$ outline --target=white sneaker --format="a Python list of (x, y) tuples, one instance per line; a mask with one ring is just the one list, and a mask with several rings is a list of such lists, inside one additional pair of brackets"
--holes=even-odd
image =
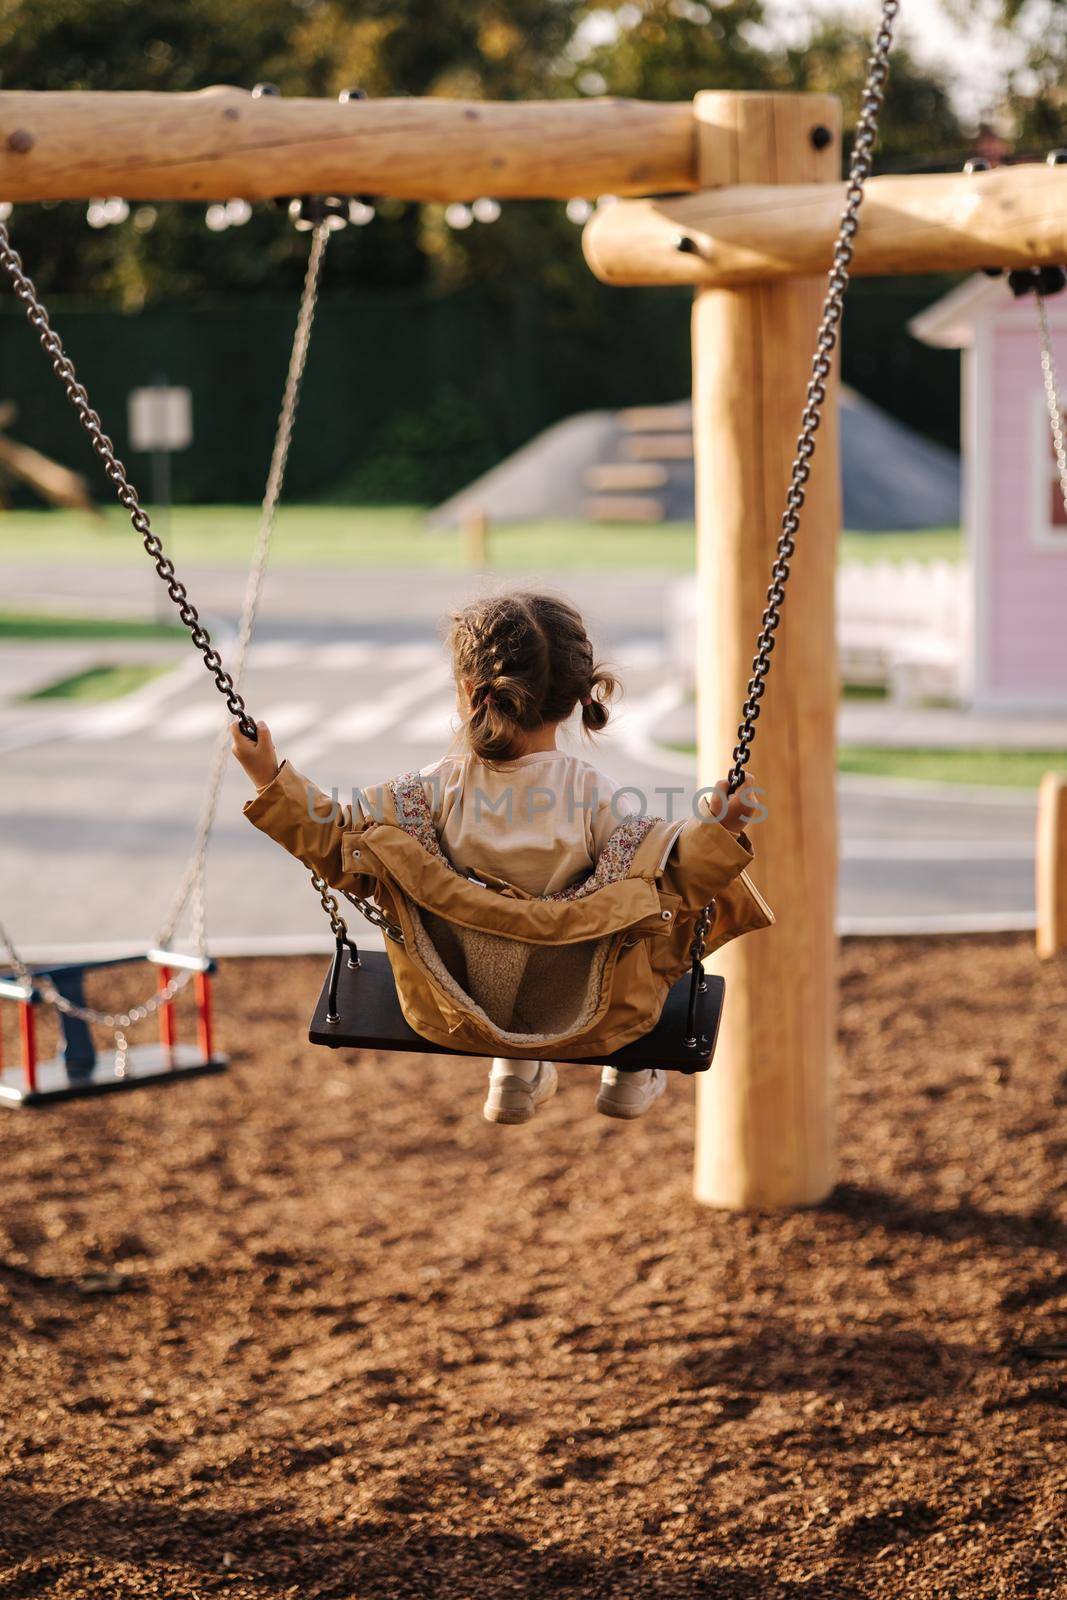
[[(526, 1123), (534, 1117), (539, 1107), (554, 1095), (558, 1086), (558, 1076), (554, 1065), (550, 1062), (524, 1063), (494, 1058), (490, 1074), (488, 1094), (483, 1106), (483, 1116), (487, 1122), (512, 1125)], [(522, 1074), (522, 1067), (537, 1068), (528, 1076)]]
[(666, 1085), (666, 1072), (660, 1069), (646, 1069), (635, 1072), (627, 1072), (604, 1066), (601, 1076), (600, 1088), (595, 1102), (597, 1112), (610, 1117), (625, 1120), (640, 1118), (664, 1092)]

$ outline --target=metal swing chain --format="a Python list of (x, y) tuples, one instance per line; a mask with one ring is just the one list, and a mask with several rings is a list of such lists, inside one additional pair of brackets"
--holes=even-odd
[[(12, 242), (6, 225), (0, 220), (0, 260), (52, 366), (155, 567), (239, 728), (254, 742), (258, 733), (240, 690), (288, 454), (315, 309), (329, 222), (323, 217), (315, 227), (298, 320), (264, 499), (257, 548), (247, 587), (237, 645), (237, 664), (234, 674), (227, 672), (164, 548), (87, 393)], [(190, 864), (159, 940), (166, 946), (192, 892), (197, 894), (195, 939), (202, 954), (204, 939), (203, 871), (206, 849), (221, 784), (228, 729), (221, 732)], [(191, 974), (184, 973), (129, 1013), (115, 1014), (79, 1007), (62, 997), (46, 977), (36, 985), (46, 1000), (67, 1014), (111, 1028), (127, 1027), (152, 1015), (189, 981)], [(348, 939), (348, 931), (335, 896), (320, 875), (308, 868), (335, 937)], [(345, 894), (356, 909), (395, 940), (403, 935), (371, 901)], [(0, 935), (20, 979), (33, 985), (33, 978), (1, 924)]]
[[(239, 702), (244, 720), (238, 719), (243, 732), (256, 727), (245, 711), (240, 691), (257, 614), (290, 445), (316, 305), (328, 230), (324, 222), (314, 230), (261, 514), (257, 543), (248, 579), (236, 643), (234, 673), (222, 673), (218, 652), (211, 652), (220, 672), (192, 634), (232, 711)], [(0, 263), (7, 270), (50, 359), (118, 493), (176, 604), (185, 591), (151, 527), (97, 414), (89, 408), (87, 396), (10, 241), (7, 231), (0, 223)], [(123, 1073), (127, 1047), (125, 1031), (155, 1014), (190, 982), (194, 972), (184, 969), (142, 1003), (119, 1014), (77, 1004), (61, 994), (46, 973), (35, 977), (21, 958), (6, 929), (0, 923), (0, 939), (21, 982), (40, 993), (44, 1001), (67, 1016), (107, 1028), (116, 1035), (116, 1072)], [(190, 862), (157, 942), (163, 949), (169, 945), (190, 896), (195, 895), (194, 941), (198, 954), (206, 953), (204, 875), (208, 842), (216, 813), (229, 739), (229, 727), (220, 730)], [(346, 928), (335, 899), (321, 880), (315, 884), (335, 935)], [(189, 616), (199, 624), (196, 608), (186, 601)], [(183, 619), (193, 632), (188, 616), (179, 607)], [(208, 632), (200, 628), (204, 641), (210, 646)]]
[[(869, 60), (852, 150), (845, 202), (835, 243), (796, 450), (767, 597), (729, 775), (726, 793), (731, 797), (744, 783), (778, 628), (815, 449), (848, 283), (865, 183), (871, 172), (874, 147), (889, 74), (889, 61), (900, 0), (883, 0), (880, 21)], [(714, 904), (703, 908), (696, 925), (691, 954), (695, 974), (703, 957)]]
[(799, 434), (767, 599), (739, 729), (728, 793), (733, 794), (742, 784), (753, 741), (784, 599), (813, 456), (842, 315), (866, 180), (870, 175), (880, 114), (884, 102), (893, 26), (901, 0), (883, 0), (880, 24), (869, 61), (851, 157), (846, 199), (837, 235)]
[[(405, 943), (403, 929), (390, 921), (384, 912), (373, 903), (346, 890), (340, 890), (343, 896), (368, 922), (377, 927), (389, 938), (398, 943)], [(313, 872), (313, 881), (321, 896), (320, 881)], [(342, 919), (341, 926), (345, 927)]]
[(1046, 300), (1038, 291), (1035, 296), (1041, 343), (1041, 364), (1043, 383), (1050, 428), (1050, 434), (1057, 466), (1059, 485), (1064, 507), (1067, 512), (1067, 445), (1065, 441), (1062, 410), (1057, 379)]
[[(269, 471), (263, 497), (256, 546), (250, 566), (232, 658), (231, 675), (237, 692), (243, 688), (250, 644), (255, 629), (279, 501), (281, 495), (318, 298), (323, 263), (330, 230), (323, 223), (315, 227), (307, 263), (285, 385), (279, 411)], [(194, 902), (193, 944), (200, 955), (206, 952), (204, 885), (208, 845), (218, 806), (230, 742), (230, 726), (222, 727), (216, 742), (193, 847), (186, 871), (156, 942), (161, 948), (169, 948), (191, 896)]]
[[(7, 226), (0, 220), (0, 265), (10, 278), (16, 297), (22, 302), (28, 318), (104, 468), (170, 595), (234, 716), (249, 721), (245, 707), (210, 640), (209, 636), (154, 531), (111, 441), (79, 380), (17, 251), (13, 248)], [(37, 990), (49, 1005), (63, 1014), (106, 1027), (115, 1033), (117, 1068), (122, 1073), (126, 1056), (126, 1030), (156, 1013), (185, 987), (194, 974), (186, 969), (176, 974), (149, 999), (125, 1012), (112, 1013), (78, 1005), (60, 993), (48, 975), (34, 977), (18, 953), (6, 929), (0, 923), (0, 942), (6, 948), (12, 969), (29, 991)]]
[[(341, 915), (337, 899), (324, 878), (305, 861), (311, 876), (312, 884), (318, 893), (322, 907), (329, 920), (335, 939), (348, 943), (354, 953), (354, 945), (350, 938), (347, 925)], [(404, 943), (403, 929), (391, 922), (381, 909), (373, 903), (346, 890), (340, 890), (343, 897), (364, 916), (367, 921), (380, 929), (386, 936), (399, 943)]]
[(20, 255), (12, 245), (6, 224), (0, 221), (0, 265), (7, 274), (47, 357), (96, 452), (150, 558), (197, 650), (233, 716), (247, 736), (255, 740), (255, 725), (229, 673), (224, 670), (221, 658), (199, 616), (162, 545), (116, 451), (82, 385), (30, 277), (25, 272)]

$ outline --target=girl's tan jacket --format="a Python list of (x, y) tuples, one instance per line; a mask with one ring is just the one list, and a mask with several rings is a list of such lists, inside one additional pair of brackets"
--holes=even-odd
[(626, 819), (613, 833), (588, 879), (549, 898), (535, 898), (497, 878), (487, 882), (460, 874), (442, 853), (418, 774), (363, 792), (355, 809), (336, 804), (285, 762), (271, 783), (243, 808), (249, 820), (337, 889), (375, 900), (404, 937), (385, 940), (402, 1010), (411, 1028), (433, 1042), (475, 1055), (588, 1059), (610, 1054), (652, 1029), (672, 984), (688, 970), (696, 917), (704, 904), (716, 903), (706, 946), (708, 954), (739, 934), (772, 925), (774, 916), (744, 871), (754, 857), (745, 837), (736, 838), (704, 812), (680, 825), (653, 819)]

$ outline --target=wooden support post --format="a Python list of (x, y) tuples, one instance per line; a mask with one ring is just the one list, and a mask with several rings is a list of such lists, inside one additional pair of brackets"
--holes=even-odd
[[(727, 999), (715, 1066), (698, 1081), (695, 1195), (709, 1205), (740, 1209), (812, 1204), (827, 1196), (834, 1179), (832, 1068), (835, 1027), (835, 732), (837, 687), (834, 633), (834, 576), (840, 507), (836, 375), (827, 397), (788, 596), (751, 765), (770, 815), (752, 831), (758, 859), (753, 874), (779, 918), (777, 928), (740, 939), (714, 960), (727, 982)], [(773, 561), (825, 286), (820, 276), (745, 287), (699, 289), (692, 314), (698, 538), (698, 716), (701, 784), (714, 784), (729, 765)], [(699, 163), (743, 183), (832, 182), (841, 166), (840, 118), (837, 100), (817, 95), (708, 92), (696, 98)], [(812, 130), (830, 130), (829, 144)]]
[(461, 519), (460, 530), (462, 557), (465, 566), (478, 571), (486, 570), (489, 563), (489, 518), (483, 508), (475, 508), (466, 512)]
[(1044, 959), (1052, 958), (1067, 949), (1067, 778), (1055, 773), (1046, 773), (1042, 779), (1039, 790), (1036, 854), (1037, 955)]

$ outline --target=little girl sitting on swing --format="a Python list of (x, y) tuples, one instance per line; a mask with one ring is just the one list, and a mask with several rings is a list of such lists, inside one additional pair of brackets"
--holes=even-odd
[[(449, 642), (462, 727), (456, 747), (422, 772), (392, 785), (401, 802), (414, 810), (433, 830), (422, 841), (467, 879), (531, 899), (557, 899), (588, 883), (610, 842), (643, 829), (630, 796), (590, 764), (558, 747), (559, 731), (576, 710), (587, 735), (604, 729), (618, 683), (597, 661), (581, 617), (571, 605), (551, 596), (521, 593), (474, 602), (452, 618)], [(234, 730), (233, 752), (259, 792), (245, 809), (251, 820), (336, 884), (346, 835), (370, 814), (369, 791), (342, 812), (280, 762), (266, 724), (260, 723), (256, 745)], [(753, 855), (742, 828), (752, 815), (756, 796), (749, 785), (728, 798), (722, 784), (694, 821), (665, 833), (669, 850), (688, 826), (686, 849), (677, 852), (676, 877), (695, 877), (693, 907), (723, 893), (713, 945), (773, 919), (750, 885), (737, 883)], [(552, 1061), (495, 1057), (492, 1062), (483, 1116), (492, 1123), (527, 1123), (558, 1088)], [(631, 1073), (603, 1067), (595, 1108), (608, 1117), (630, 1120), (641, 1117), (664, 1091), (666, 1074), (655, 1068)], [(318, 810), (333, 844), (308, 848), (308, 819)], [(346, 863), (361, 852), (347, 844)], [(304, 816), (295, 797), (306, 791)]]

